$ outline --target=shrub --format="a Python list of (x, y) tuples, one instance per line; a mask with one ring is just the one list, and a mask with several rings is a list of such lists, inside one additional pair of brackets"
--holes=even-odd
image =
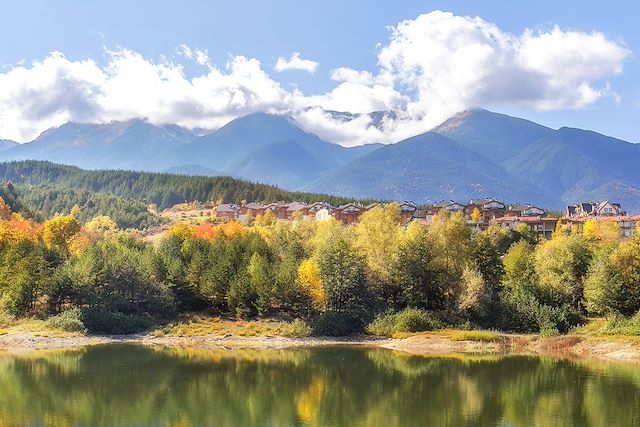
[(321, 314), (314, 319), (312, 323), (312, 327), (314, 335), (325, 336), (343, 336), (361, 332), (362, 329), (361, 322), (348, 314), (334, 311), (329, 311)]
[(443, 327), (442, 323), (430, 312), (424, 310), (412, 308), (408, 308), (396, 313), (387, 313), (377, 316), (375, 320), (368, 325), (367, 332), (375, 335), (390, 336), (398, 332), (416, 332), (433, 330)]
[(120, 312), (102, 311), (89, 311), (84, 313), (83, 318), (83, 322), (88, 330), (93, 333), (102, 333), (114, 335), (130, 334), (150, 329), (157, 324), (149, 316), (145, 315), (125, 314)]
[(46, 322), (46, 325), (51, 328), (62, 330), (68, 332), (79, 332), (85, 334), (89, 331), (86, 328), (82, 318), (82, 313), (80, 309), (74, 308), (75, 309), (68, 310), (54, 316), (49, 317)]
[(307, 337), (312, 335), (313, 331), (311, 327), (303, 320), (299, 319), (295, 319), (295, 320), (286, 326), (284, 330), (284, 336), (295, 337), (299, 338), (302, 337)]
[(609, 318), (605, 328), (605, 334), (617, 335), (640, 336), (640, 311), (633, 316), (629, 318), (627, 318), (621, 315), (616, 315)]

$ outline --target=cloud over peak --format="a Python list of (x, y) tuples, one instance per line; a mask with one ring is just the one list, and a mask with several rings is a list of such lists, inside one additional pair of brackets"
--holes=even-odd
[[(237, 117), (258, 111), (291, 113), (309, 130), (333, 142), (349, 145), (377, 142), (390, 143), (428, 130), (456, 112), (475, 106), (513, 106), (541, 111), (584, 108), (607, 96), (616, 96), (606, 80), (620, 73), (630, 52), (623, 44), (597, 32), (588, 33), (554, 27), (547, 30), (525, 30), (519, 34), (506, 32), (479, 17), (457, 16), (448, 12), (435, 11), (399, 23), (392, 28), (389, 40), (379, 48), (375, 70), (357, 70), (346, 67), (335, 68), (329, 75), (336, 85), (325, 93), (307, 94), (297, 89), (285, 89), (265, 71), (260, 60), (239, 55), (230, 57), (224, 67), (212, 66), (207, 51), (180, 44), (176, 61), (165, 59), (155, 61), (128, 49), (107, 52), (106, 64), (99, 64), (92, 59), (70, 60), (63, 53), (54, 52), (41, 60), (15, 66), (0, 74), (0, 137), (26, 142), (45, 129), (68, 121), (101, 122), (147, 116), (151, 123), (173, 123), (188, 127), (216, 128)], [(275, 71), (298, 70), (315, 73), (319, 63), (301, 57), (298, 51), (287, 58), (279, 57), (275, 66)], [(186, 61), (204, 66), (203, 71), (193, 77), (187, 76), (183, 69)], [(368, 113), (373, 111), (394, 111), (377, 124)], [(352, 121), (330, 114), (326, 110), (354, 112)]]

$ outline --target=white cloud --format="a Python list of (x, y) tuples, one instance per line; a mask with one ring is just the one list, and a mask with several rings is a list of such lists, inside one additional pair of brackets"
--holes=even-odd
[[(177, 49), (178, 63), (165, 58), (157, 62), (125, 48), (108, 53), (105, 66), (90, 59), (71, 61), (60, 52), (53, 52), (41, 61), (0, 69), (0, 138), (28, 141), (45, 129), (68, 121), (99, 122), (145, 117), (154, 123), (174, 123), (189, 127), (216, 128), (234, 118), (258, 111), (286, 112), (294, 114), (306, 129), (334, 142), (349, 145), (373, 142), (393, 142), (428, 130), (456, 112), (475, 106), (499, 108), (505, 106), (544, 111), (582, 108), (592, 105), (604, 97), (619, 99), (607, 80), (623, 71), (623, 66), (630, 53), (624, 45), (597, 32), (587, 33), (553, 27), (545, 31), (526, 30), (519, 34), (508, 33), (481, 18), (458, 16), (446, 12), (434, 11), (400, 23), (392, 28), (389, 41), (379, 47), (376, 70), (357, 70), (341, 66), (329, 73), (336, 86), (326, 92), (314, 94), (285, 89), (267, 74), (258, 59), (232, 55), (225, 67), (212, 66), (207, 51), (182, 45)], [(319, 63), (304, 59), (296, 52), (289, 58), (278, 58), (275, 70), (297, 69), (315, 73)], [(186, 77), (181, 61), (194, 62), (205, 67), (200, 75)], [(395, 111), (381, 122), (375, 122), (367, 113), (374, 111)], [(354, 112), (352, 121), (322, 110)]]
[(275, 67), (275, 71), (281, 72), (287, 70), (296, 70), (305, 71), (311, 74), (314, 74), (319, 64), (318, 62), (306, 59), (302, 59), (299, 52), (294, 52), (288, 59), (281, 56), (277, 60)]

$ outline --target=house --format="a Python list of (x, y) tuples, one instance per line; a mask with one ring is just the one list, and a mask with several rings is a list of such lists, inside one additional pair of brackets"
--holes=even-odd
[(495, 220), (498, 225), (502, 227), (506, 227), (514, 231), (516, 231), (523, 223), (531, 230), (537, 233), (542, 238), (547, 240), (551, 239), (552, 236), (559, 218), (538, 216), (503, 216)]
[(293, 202), (286, 205), (285, 219), (293, 219), (297, 214), (301, 218), (305, 217), (308, 213), (309, 207), (306, 203), (298, 202)]
[(357, 222), (360, 216), (364, 212), (364, 208), (353, 203), (350, 203), (339, 206), (330, 214), (336, 219), (346, 224), (351, 224)]
[(514, 216), (518, 217), (523, 216), (543, 216), (546, 214), (545, 210), (536, 206), (527, 204), (523, 205), (510, 205), (505, 213), (505, 216)]
[(308, 207), (306, 216), (309, 218), (313, 218), (317, 220), (322, 220), (326, 219), (332, 215), (330, 215), (334, 208), (329, 204), (325, 202), (315, 202), (307, 206)]
[(265, 206), (265, 212), (267, 211), (271, 211), (277, 219), (283, 219), (281, 220), (287, 219), (287, 211), (288, 205), (281, 203), (271, 203)]
[(607, 201), (603, 201), (601, 202), (585, 202), (574, 205), (568, 205), (563, 212), (563, 218), (570, 219), (603, 216), (624, 216), (627, 214), (622, 209), (620, 204)]
[(412, 202), (404, 202), (399, 204), (399, 209), (401, 224), (406, 224), (413, 218), (420, 217), (420, 211), (416, 205)]
[(238, 205), (232, 204), (221, 204), (215, 208), (216, 216), (219, 218), (231, 219), (235, 219), (239, 217), (239, 211), (240, 209)]
[(255, 218), (256, 216), (265, 214), (264, 213), (267, 206), (260, 203), (251, 202), (240, 207), (239, 212), (240, 217), (243, 218), (248, 214)]
[(460, 203), (455, 201), (450, 200), (448, 201), (443, 201), (436, 203), (429, 207), (425, 209), (425, 217), (427, 221), (431, 222), (436, 214), (443, 212), (451, 213), (460, 212), (464, 213), (466, 206)]
[(481, 214), (480, 222), (487, 224), (489, 222), (505, 215), (506, 211), (506, 205), (503, 203), (491, 198), (472, 200), (469, 205), (466, 206), (464, 211), (466, 217), (471, 217), (472, 214), (477, 208)]

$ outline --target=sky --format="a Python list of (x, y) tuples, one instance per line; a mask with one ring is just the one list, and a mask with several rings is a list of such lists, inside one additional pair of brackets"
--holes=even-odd
[[(232, 2), (190, 1), (67, 1), (0, 1), (0, 137), (26, 143), (48, 128), (68, 122), (104, 122), (142, 117), (153, 123), (175, 123), (186, 127), (216, 129), (234, 118), (260, 111), (291, 114), (307, 129), (330, 141), (348, 146), (374, 142), (391, 143), (429, 130), (456, 112), (477, 107), (522, 117), (553, 127), (569, 126), (589, 129), (634, 142), (640, 142), (640, 65), (637, 58), (640, 51), (640, 3), (633, 1), (410, 1), (348, 1), (236, 0)], [(373, 123), (367, 112), (392, 110), (381, 123)], [(328, 110), (354, 113), (349, 120), (328, 114)]]

